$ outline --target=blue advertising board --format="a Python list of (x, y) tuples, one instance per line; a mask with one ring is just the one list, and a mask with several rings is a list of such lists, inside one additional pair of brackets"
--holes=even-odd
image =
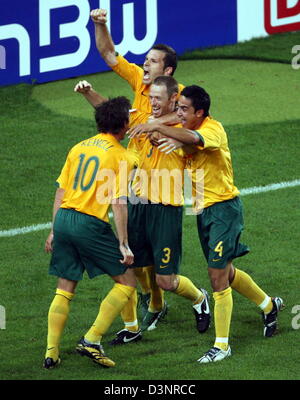
[(104, 71), (108, 69), (98, 52), (95, 44), (93, 23), (90, 18), (90, 10), (97, 8), (108, 9), (108, 26), (116, 46), (116, 50), (131, 62), (142, 63), (146, 52), (156, 43), (166, 43), (173, 47), (179, 55), (188, 50), (220, 45), (237, 43), (237, 11), (236, 0), (69, 0), (16, 0), (2, 1), (0, 5), (0, 85), (36, 82), (40, 83)]

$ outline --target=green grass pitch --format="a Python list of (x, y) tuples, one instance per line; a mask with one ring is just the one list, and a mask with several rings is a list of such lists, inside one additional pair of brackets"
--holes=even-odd
[[(299, 329), (292, 328), (293, 306), (300, 304), (299, 287), (299, 231), (300, 213), (299, 208), (300, 186), (242, 197), (245, 211), (245, 230), (242, 240), (251, 247), (250, 255), (236, 261), (236, 266), (251, 274), (255, 281), (272, 296), (282, 296), (287, 306), (279, 316), (279, 334), (271, 339), (263, 338), (261, 315), (256, 306), (235, 293), (231, 330), (232, 357), (220, 363), (199, 366), (196, 361), (214, 342), (214, 325), (203, 335), (197, 334), (190, 302), (168, 293), (166, 299), (170, 306), (168, 315), (156, 330), (145, 334), (140, 343), (111, 348), (108, 344), (115, 332), (122, 328), (121, 318), (117, 318), (103, 341), (104, 348), (117, 365), (111, 370), (102, 369), (75, 353), (76, 342), (94, 320), (101, 300), (113, 284), (108, 277), (85, 279), (79, 284), (61, 344), (62, 366), (52, 371), (43, 370), (42, 365), (46, 343), (48, 309), (56, 286), (56, 279), (47, 275), (49, 256), (42, 251), (48, 230), (0, 238), (1, 265), (0, 272), (0, 304), (6, 308), (6, 329), (0, 329), (0, 380), (173, 380), (299, 380)], [(186, 86), (193, 83), (203, 86), (212, 96), (212, 115), (223, 123), (228, 134), (235, 173), (235, 182), (240, 189), (299, 179), (300, 117), (300, 71), (291, 68), (291, 48), (300, 42), (300, 33), (280, 35), (227, 47), (195, 52), (182, 57), (175, 77)], [(109, 72), (39, 85), (20, 85), (0, 88), (1, 160), (0, 178), (1, 186), (0, 206), (1, 210), (0, 231), (51, 221), (52, 204), (55, 188), (54, 184), (69, 148), (78, 141), (95, 134), (92, 109), (79, 94), (72, 92), (78, 79), (86, 79), (106, 96), (125, 95), (132, 99), (132, 94), (127, 84), (113, 73)], [(201, 253), (194, 216), (184, 216), (184, 224), (182, 273), (192, 279), (197, 286), (207, 288), (211, 292), (204, 258)]]

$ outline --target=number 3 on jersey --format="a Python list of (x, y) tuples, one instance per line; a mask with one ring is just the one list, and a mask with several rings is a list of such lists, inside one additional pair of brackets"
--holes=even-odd
[(169, 248), (165, 248), (163, 249), (164, 253), (164, 257), (161, 260), (162, 262), (166, 264), (169, 263), (171, 256), (171, 249)]
[(96, 156), (89, 157), (85, 162), (85, 154), (80, 154), (79, 159), (79, 164), (75, 176), (74, 180), (73, 189), (76, 190), (79, 184), (82, 191), (87, 191), (91, 187), (94, 182), (99, 168), (100, 162), (99, 158)]

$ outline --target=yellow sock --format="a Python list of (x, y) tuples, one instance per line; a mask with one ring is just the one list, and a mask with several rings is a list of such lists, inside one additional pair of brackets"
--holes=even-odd
[(147, 268), (147, 272), (149, 275), (149, 279), (151, 287), (151, 294), (149, 306), (149, 311), (152, 312), (157, 312), (162, 310), (164, 305), (164, 291), (157, 285), (156, 280), (156, 276), (154, 267), (149, 267)]
[(138, 331), (137, 309), (137, 291), (135, 290), (129, 300), (125, 305), (121, 312), (121, 316), (127, 330), (135, 332)]
[(272, 309), (273, 305), (272, 304), (272, 300), (253, 280), (248, 274), (241, 270), (235, 268), (235, 274), (232, 284), (231, 282), (231, 287), (239, 293), (254, 302), (258, 306), (266, 313), (269, 313)]
[(132, 287), (121, 284), (116, 283), (101, 303), (98, 315), (94, 323), (84, 337), (87, 340), (92, 343), (99, 343), (102, 337), (107, 331), (116, 317), (121, 311), (133, 293), (136, 289)]
[(143, 295), (144, 294), (149, 293), (151, 289), (150, 277), (149, 268), (151, 268), (151, 266), (147, 266), (149, 267), (145, 267), (135, 268), (134, 271), (138, 281), (141, 287)]
[(179, 283), (177, 289), (173, 292), (175, 293), (190, 300), (195, 304), (203, 300), (203, 295), (201, 291), (197, 288), (196, 287), (189, 278), (185, 277), (186, 276), (177, 275), (177, 276)]
[(74, 295), (75, 294), (64, 291), (60, 289), (56, 289), (56, 294), (50, 306), (48, 314), (48, 325), (47, 348), (45, 358), (49, 357), (56, 361), (59, 355), (59, 347), (60, 341), (69, 313), (69, 304)]
[(213, 297), (215, 301), (214, 311), (215, 331), (216, 337), (214, 345), (219, 348), (226, 351), (228, 348), (228, 344), (229, 334), (233, 304), (231, 287), (230, 287), (220, 292), (214, 292)]

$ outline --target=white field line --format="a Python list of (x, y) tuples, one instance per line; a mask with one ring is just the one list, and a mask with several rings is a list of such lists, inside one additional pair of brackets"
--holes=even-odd
[[(296, 179), (296, 180), (277, 183), (272, 184), (264, 186), (258, 186), (242, 189), (240, 191), (240, 195), (243, 196), (262, 193), (266, 192), (298, 186), (300, 186), (300, 179)], [(9, 237), (24, 234), (51, 228), (51, 222), (48, 223), (40, 224), (23, 227), (6, 230), (0, 231), (0, 237)], [(185, 204), (189, 205), (193, 204), (191, 199), (186, 199)], [(112, 216), (111, 212), (109, 216)]]
[(19, 235), (33, 232), (51, 228), (51, 222), (48, 223), (40, 224), (23, 227), (0, 231), (0, 237), (7, 237)]
[[(262, 193), (276, 190), (281, 189), (283, 189), (291, 187), (300, 186), (300, 179), (295, 179), (297, 180), (283, 182), (279, 183), (270, 184), (265, 186), (259, 186), (251, 187), (238, 190), (240, 191), (240, 195), (243, 196)], [(185, 202), (186, 205), (191, 205), (193, 200), (189, 199), (188, 198)]]

